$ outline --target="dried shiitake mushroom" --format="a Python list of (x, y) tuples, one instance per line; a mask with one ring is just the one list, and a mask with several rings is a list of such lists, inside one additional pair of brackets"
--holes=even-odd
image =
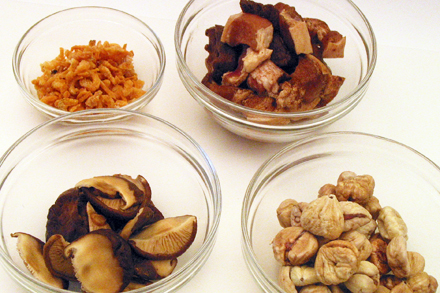
[(175, 258), (171, 259), (163, 260), (154, 260), (150, 261), (150, 265), (152, 266), (151, 277), (150, 275), (150, 280), (155, 280), (162, 279), (170, 275), (174, 270), (178, 262), (179, 261)]
[(18, 232), (10, 235), (19, 239), (17, 245), (19, 253), (27, 267), (36, 278), (57, 288), (67, 288), (70, 281), (80, 283), (82, 291), (86, 293), (104, 292), (109, 293), (124, 292), (143, 287), (154, 281), (169, 276), (174, 270), (177, 264), (177, 257), (184, 253), (194, 241), (197, 231), (197, 217), (190, 215), (166, 218), (151, 200), (151, 189), (146, 179), (140, 175), (136, 178), (126, 175), (119, 174), (111, 176), (100, 176), (80, 181), (76, 187), (63, 192), (49, 210), (46, 231), (47, 242), (45, 243), (28, 234)]
[(164, 260), (150, 260), (136, 254), (133, 254), (134, 270), (134, 274), (133, 279), (141, 281), (143, 283), (153, 280), (157, 280), (162, 279), (170, 275), (174, 270), (178, 262), (177, 258), (170, 259)]
[(86, 209), (88, 222), (89, 232), (96, 230), (103, 229), (111, 229), (110, 225), (107, 221), (106, 217), (96, 212), (96, 210), (95, 210), (90, 202), (87, 202)]
[(26, 233), (18, 232), (11, 234), (11, 236), (18, 238), (17, 245), (17, 249), (26, 267), (31, 273), (34, 277), (43, 282), (57, 288), (63, 289), (67, 289), (68, 283), (61, 278), (55, 277), (47, 267), (43, 256), (43, 252), (44, 242), (33, 236)]
[(129, 242), (132, 246), (135, 252), (143, 256), (152, 260), (159, 260), (175, 258), (184, 253), (194, 241), (197, 230), (197, 218), (192, 215), (185, 215), (183, 216), (171, 217), (160, 220), (148, 226), (138, 233), (133, 235), (129, 238)]
[(133, 275), (133, 264), (131, 252), (131, 248), (125, 240), (113, 231), (108, 229), (100, 229), (89, 233), (81, 237), (70, 244), (65, 248), (65, 256), (71, 258), (76, 277), (81, 284), (82, 290), (86, 292), (120, 292), (128, 285)]
[(76, 281), (76, 278), (73, 266), (72, 265), (71, 259), (65, 256), (64, 251), (65, 249), (70, 243), (65, 240), (63, 236), (59, 234), (55, 234), (49, 238), (44, 246), (43, 251), (43, 255), (46, 265), (53, 275), (66, 280)]
[(137, 215), (126, 223), (119, 234), (126, 240), (134, 233), (140, 230), (147, 225), (151, 224), (159, 220), (163, 219), (163, 215), (159, 212), (158, 214), (154, 208), (146, 206), (140, 208)]
[(71, 188), (60, 194), (54, 204), (50, 207), (47, 218), (46, 231), (46, 240), (55, 234), (59, 234), (63, 236), (66, 241), (70, 242), (89, 232), (87, 219), (86, 206), (87, 202), (79, 195), (79, 190), (75, 188)]
[(137, 214), (139, 209), (144, 202), (146, 197), (143, 191), (137, 187), (135, 183), (120, 176), (99, 176), (83, 180), (77, 183), (76, 186), (79, 190), (80, 194), (84, 194), (85, 198), (92, 204), (97, 211), (107, 217), (124, 220), (128, 220), (132, 218)]
[(145, 201), (150, 201), (152, 193), (151, 188), (147, 180), (141, 175), (139, 175), (135, 178), (132, 177), (128, 175), (122, 174), (116, 174), (113, 176), (123, 178), (133, 183), (134, 183), (143, 193), (144, 191)]

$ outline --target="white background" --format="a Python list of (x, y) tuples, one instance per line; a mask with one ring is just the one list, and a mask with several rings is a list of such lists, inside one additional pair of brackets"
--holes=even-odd
[[(184, 130), (198, 142), (212, 160), (219, 174), (223, 196), (222, 216), (216, 245), (208, 261), (199, 273), (178, 292), (261, 292), (246, 267), (241, 252), (240, 216), (242, 199), (249, 181), (260, 165), (268, 158), (282, 148), (285, 144), (272, 144), (250, 141), (235, 135), (217, 125), (186, 91), (179, 78), (176, 69), (173, 36), (175, 22), (186, 1), (180, 0), (69, 1), (63, 0), (6, 1), (2, 0), (0, 6), (0, 154), (4, 153), (16, 140), (34, 127), (48, 120), (21, 97), (12, 72), (11, 60), (13, 51), (20, 38), (31, 25), (49, 14), (71, 6), (96, 5), (113, 7), (129, 13), (147, 22), (160, 38), (165, 46), (167, 63), (163, 86), (156, 97), (143, 111), (165, 119)], [(378, 62), (366, 95), (357, 108), (339, 121), (328, 127), (325, 131), (350, 130), (371, 133), (396, 140), (417, 150), (440, 165), (440, 0), (354, 0), (370, 22), (376, 35), (378, 46)], [(0, 268), (0, 292), (25, 292)]]

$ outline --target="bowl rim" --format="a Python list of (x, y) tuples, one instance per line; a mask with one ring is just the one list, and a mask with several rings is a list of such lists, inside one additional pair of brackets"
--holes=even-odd
[(333, 137), (353, 137), (355, 140), (357, 136), (376, 140), (399, 147), (418, 157), (430, 165), (440, 173), (440, 166), (435, 163), (426, 156), (415, 149), (405, 144), (383, 136), (359, 131), (333, 131), (316, 134), (299, 140), (289, 144), (284, 147), (263, 162), (251, 178), (242, 201), (241, 216), (241, 242), (242, 254), (248, 269), (255, 280), (265, 292), (273, 292), (273, 289), (280, 293), (285, 292), (280, 287), (277, 282), (267, 277), (265, 271), (257, 260), (256, 255), (251, 244), (250, 233), (248, 228), (249, 214), (249, 209), (252, 205), (256, 194), (251, 192), (258, 179), (266, 168), (279, 158), (301, 146), (316, 140)]
[[(332, 110), (337, 108), (342, 104), (350, 102), (350, 104), (356, 103), (361, 97), (356, 95), (367, 87), (377, 63), (377, 43), (375, 34), (369, 21), (364, 14), (352, 0), (344, 0), (357, 12), (367, 29), (371, 43), (371, 55), (366, 51), (368, 62), (367, 65), (367, 71), (362, 79), (357, 86), (338, 101), (319, 108), (300, 112), (278, 113), (271, 112), (253, 109), (232, 102), (211, 91), (199, 81), (189, 68), (182, 52), (183, 48), (181, 47), (182, 37), (179, 32), (183, 28), (182, 32), (185, 33), (188, 23), (183, 23), (184, 18), (192, 5), (196, 0), (190, 0), (184, 7), (177, 19), (174, 31), (174, 45), (177, 57), (177, 63), (181, 68), (178, 69), (181, 75), (185, 74), (197, 90), (203, 93), (200, 95), (196, 93), (196, 100), (200, 99), (203, 104), (220, 115), (225, 116), (238, 122), (243, 123), (244, 119), (238, 118), (224, 110), (222, 110), (210, 101), (211, 97), (221, 104), (231, 109), (235, 112), (248, 113), (252, 115), (263, 116), (274, 118), (303, 119), (311, 118), (315, 116), (324, 114)], [(247, 124), (259, 127), (264, 127), (278, 129), (285, 129), (293, 125), (272, 125), (257, 123), (246, 121)], [(192, 15), (190, 22), (194, 17)], [(310, 125), (304, 126), (309, 127)]]
[(156, 95), (160, 88), (163, 81), (166, 64), (166, 54), (164, 46), (162, 42), (154, 30), (145, 22), (139, 18), (131, 14), (121, 10), (104, 6), (77, 6), (60, 10), (52, 13), (40, 19), (29, 28), (26, 31), (19, 40), (14, 49), (12, 56), (12, 68), (15, 79), (19, 87), (27, 102), (44, 114), (52, 118), (70, 113), (48, 105), (40, 101), (38, 97), (29, 92), (20, 77), (20, 69), (21, 57), (20, 48), (22, 44), (33, 30), (38, 26), (54, 16), (77, 10), (100, 10), (107, 11), (125, 16), (136, 22), (147, 29), (147, 30), (152, 36), (151, 40), (157, 43), (152, 43), (155, 48), (158, 55), (159, 62), (159, 70), (156, 79), (150, 88), (141, 96), (134, 101), (120, 108), (129, 110), (134, 109), (138, 109), (146, 105), (149, 101)]
[[(13, 143), (0, 158), (0, 169), (9, 156), (21, 143), (40, 129), (56, 124), (63, 123), (75, 116), (80, 116), (99, 113), (100, 114), (131, 117), (135, 116), (156, 121), (178, 134), (179, 138), (189, 143), (191, 147), (197, 151), (209, 168), (209, 175), (212, 179), (210, 185), (215, 192), (211, 194), (211, 198), (213, 205), (213, 214), (209, 214), (208, 218), (213, 218), (212, 225), (204, 239), (203, 244), (189, 261), (165, 279), (159, 280), (146, 287), (130, 291), (134, 293), (149, 292), (152, 290), (160, 290), (156, 292), (169, 292), (168, 290), (178, 288), (188, 282), (202, 267), (209, 257), (215, 245), (222, 212), (222, 199), (221, 186), (218, 174), (212, 161), (202, 147), (191, 136), (175, 125), (165, 120), (154, 115), (133, 110), (119, 109), (91, 109), (71, 113), (51, 119), (37, 126), (30, 130)], [(61, 292), (68, 293), (73, 291), (58, 289), (40, 281), (25, 271), (18, 269), (16, 265), (0, 245), (0, 262), (13, 279), (20, 283), (21, 287), (25, 285), (18, 277), (25, 279), (27, 283), (35, 284), (51, 292)], [(114, 123), (114, 120), (103, 122), (109, 124)], [(3, 180), (0, 183), (0, 190), (3, 185)], [(0, 217), (0, 225), (2, 225), (2, 220)], [(92, 124), (98, 126), (103, 124)], [(191, 266), (192, 270), (188, 271)]]

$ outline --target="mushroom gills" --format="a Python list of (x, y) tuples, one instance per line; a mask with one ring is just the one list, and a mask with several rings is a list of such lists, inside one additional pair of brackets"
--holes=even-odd
[(33, 236), (29, 234), (20, 232), (16, 232), (11, 234), (12, 237), (18, 238), (17, 245), (17, 249), (26, 267), (34, 277), (43, 282), (54, 287), (62, 289), (66, 289), (69, 283), (60, 278), (54, 276), (49, 270), (46, 265), (44, 260), (43, 253), (44, 242)]
[(50, 237), (46, 243), (43, 248), (43, 255), (46, 265), (53, 275), (67, 280), (76, 281), (75, 273), (72, 264), (71, 260), (64, 255), (64, 250), (70, 243), (65, 240), (61, 234), (55, 234)]
[(197, 231), (197, 220), (196, 216), (190, 215), (185, 215), (183, 216), (171, 217), (160, 220), (148, 226), (137, 234), (133, 235), (129, 238), (129, 242), (137, 253), (147, 258), (154, 260), (159, 260), (175, 258), (184, 253), (194, 241)]

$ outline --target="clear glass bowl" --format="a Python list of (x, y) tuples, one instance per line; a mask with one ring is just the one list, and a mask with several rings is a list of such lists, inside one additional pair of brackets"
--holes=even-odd
[[(325, 59), (332, 70), (333, 74), (345, 77), (346, 79), (337, 97), (325, 107), (300, 113), (274, 113), (254, 110), (231, 102), (214, 93), (204, 86), (201, 82), (207, 71), (204, 61), (208, 54), (203, 47), (209, 42), (205, 34), (205, 30), (217, 24), (224, 25), (230, 15), (240, 12), (239, 0), (195, 0), (188, 2), (181, 13), (176, 24), (174, 38), (177, 57), (177, 66), (180, 77), (184, 85), (193, 98), (223, 127), (237, 134), (250, 139), (269, 142), (286, 142), (295, 140), (309, 135), (315, 131), (339, 119), (348, 113), (361, 101), (368, 87), (371, 76), (375, 67), (377, 55), (377, 47), (374, 33), (367, 19), (355, 4), (349, 0), (322, 1), (316, 0), (302, 0), (298, 1), (288, 0), (282, 2), (292, 5), (304, 17), (318, 18), (327, 22), (331, 29), (338, 31), (347, 38), (344, 58), (338, 59)], [(292, 121), (286, 125), (271, 125), (253, 122), (246, 119), (247, 115), (264, 119), (284, 118)], [(280, 1), (270, 0), (258, 1), (265, 4), (275, 4)]]
[(317, 198), (319, 188), (327, 183), (335, 184), (340, 173), (344, 171), (352, 171), (358, 174), (370, 174), (375, 180), (374, 195), (378, 198), (382, 206), (391, 206), (399, 212), (408, 226), (408, 250), (421, 253), (426, 259), (425, 271), (440, 280), (440, 252), (438, 248), (440, 233), (436, 223), (440, 223), (440, 168), (421, 154), (407, 146), (385, 138), (362, 133), (338, 132), (311, 136), (291, 144), (283, 149), (265, 162), (254, 175), (247, 189), (243, 202), (241, 219), (242, 233), (242, 249), (245, 260), (254, 278), (265, 292), (285, 292), (278, 286), (277, 279), (280, 266), (274, 258), (271, 242), (277, 233), (282, 229), (277, 219), (276, 210), (280, 203), (287, 198), (292, 198), (298, 201), (309, 202)]
[[(189, 136), (174, 126), (154, 116), (120, 109), (102, 110), (88, 110), (55, 118), (32, 130), (17, 141), (0, 159), (0, 261), (7, 271), (18, 283), (31, 292), (80, 292), (55, 289), (36, 280), (25, 267), (16, 250), (16, 239), (9, 235), (15, 232), (25, 232), (45, 241), (46, 219), (48, 210), (60, 193), (72, 187), (81, 180), (95, 176), (121, 173), (133, 176), (142, 175), (149, 181), (152, 189), (152, 200), (166, 217), (188, 214), (198, 216), (198, 233), (191, 247), (178, 260), (178, 264), (172, 275), (149, 286), (132, 292), (172, 292), (182, 286), (196, 274), (207, 260), (214, 246), (221, 212), (221, 191), (218, 176), (211, 161), (197, 143)], [(73, 124), (65, 121), (87, 115), (87, 112), (118, 116), (125, 115), (125, 119), (114, 120), (100, 123)]]
[[(146, 23), (131, 15), (115, 9), (103, 7), (77, 7), (60, 11), (46, 17), (35, 24), (26, 32), (17, 45), (13, 54), (12, 62), (14, 75), (23, 96), (34, 107), (50, 118), (69, 113), (46, 104), (40, 101), (32, 81), (42, 75), (40, 64), (46, 61), (52, 60), (60, 54), (60, 47), (68, 49), (75, 45), (86, 45), (92, 40), (114, 43), (121, 45), (127, 44), (127, 50), (134, 52), (133, 61), (134, 67), (139, 79), (145, 82), (143, 89), (147, 92), (133, 102), (120, 108), (130, 110), (138, 110), (148, 104), (158, 92), (162, 84), (166, 61), (165, 51), (161, 41)], [(107, 118), (94, 115), (86, 117), (79, 122), (102, 120)]]

